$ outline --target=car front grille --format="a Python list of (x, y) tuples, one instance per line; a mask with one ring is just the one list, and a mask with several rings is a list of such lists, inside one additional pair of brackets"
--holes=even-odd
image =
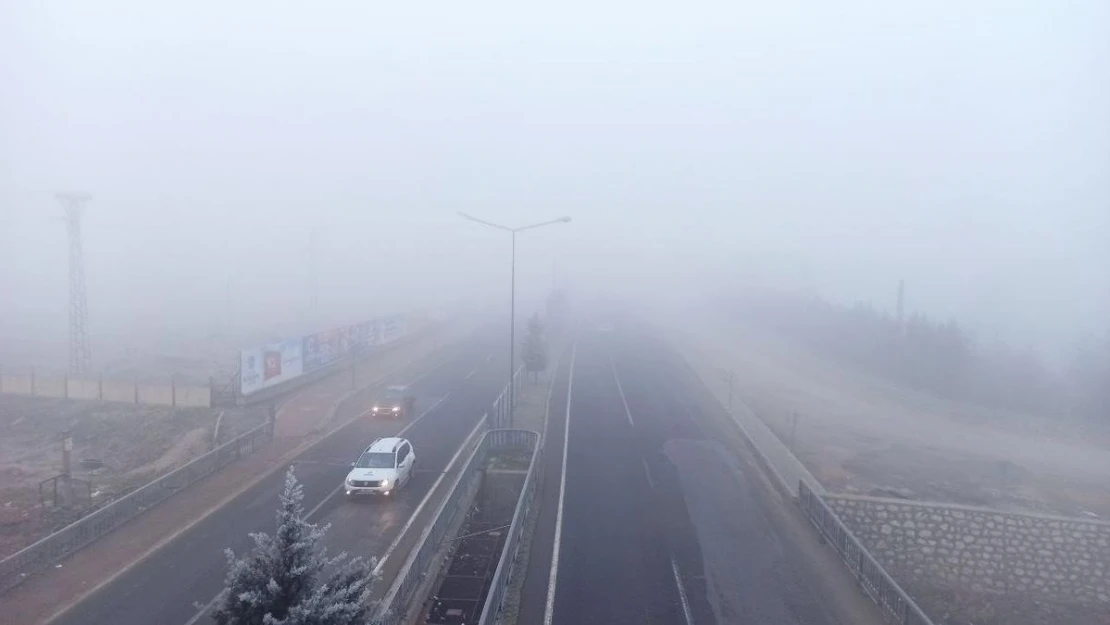
[(377, 487), (380, 485), (380, 481), (374, 480), (352, 480), (352, 486), (357, 487)]

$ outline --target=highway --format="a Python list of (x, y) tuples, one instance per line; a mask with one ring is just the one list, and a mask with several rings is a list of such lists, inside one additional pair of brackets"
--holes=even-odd
[[(495, 356), (504, 352), (503, 332), (484, 332), (450, 354), (446, 362), (413, 383), (419, 418), (402, 434), (413, 442), (420, 466), (413, 481), (390, 499), (347, 502), (338, 489), (351, 461), (376, 437), (394, 434), (409, 423), (362, 419), (322, 441), (295, 461), (297, 476), (304, 486), (304, 504), (314, 522), (331, 525), (326, 541), (330, 554), (345, 551), (354, 556), (380, 556), (387, 550), (507, 381), (506, 358)], [(201, 522), (156, 553), (54, 620), (57, 625), (131, 625), (208, 623), (196, 606), (208, 604), (222, 588), (226, 564), (223, 549), (230, 548), (240, 555), (251, 548), (250, 531), (272, 532), (284, 471), (279, 471)], [(406, 554), (399, 553), (392, 559), (401, 561)]]
[(584, 327), (561, 357), (549, 406), (543, 492), (521, 600), (519, 623), (569, 625), (735, 624), (814, 625), (868, 623), (872, 614), (844, 616), (843, 599), (828, 600), (829, 589), (817, 581), (805, 548), (816, 547), (816, 540), (804, 525), (786, 521), (791, 511), (769, 488), (724, 411), (710, 398), (682, 358), (642, 326), (623, 320), (613, 330)]

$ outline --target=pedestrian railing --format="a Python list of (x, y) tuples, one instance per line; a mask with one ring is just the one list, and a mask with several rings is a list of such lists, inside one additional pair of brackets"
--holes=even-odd
[(899, 625), (934, 625), (931, 620), (875, 559), (831, 509), (821, 496), (817, 495), (804, 481), (799, 481), (799, 504), (819, 531), (835, 549), (864, 590), (881, 609)]
[(10, 556), (0, 561), (0, 594), (17, 585), (30, 576), (73, 554), (128, 521), (138, 516), (194, 483), (253, 451), (273, 437), (272, 423), (267, 421), (175, 470), (156, 479)]
[[(492, 419), (491, 427), (496, 428), (506, 428), (510, 427), (509, 418), (510, 411), (508, 406), (509, 392), (508, 384), (494, 401), (490, 415)], [(512, 378), (513, 390), (513, 397), (519, 397), (522, 390), (525, 377), (524, 367), (522, 366), (517, 369)]]

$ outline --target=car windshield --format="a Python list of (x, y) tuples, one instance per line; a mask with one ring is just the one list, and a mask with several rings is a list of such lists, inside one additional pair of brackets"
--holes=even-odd
[(390, 453), (376, 452), (366, 452), (360, 457), (356, 463), (356, 468), (368, 469), (385, 468), (394, 468), (394, 454)]

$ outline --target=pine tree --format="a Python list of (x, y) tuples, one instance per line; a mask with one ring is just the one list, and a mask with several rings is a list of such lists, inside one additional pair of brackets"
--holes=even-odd
[[(277, 531), (273, 537), (264, 533), (250, 534), (255, 544), (250, 554), (238, 559), (231, 550), (227, 550), (228, 570), (224, 589), (217, 599), (212, 617), (217, 625), (354, 625), (364, 623), (369, 606), (368, 599), (373, 579), (371, 565), (360, 559), (347, 560), (344, 553), (333, 559), (327, 557), (321, 541), (327, 529), (307, 522), (304, 518), (303, 491), (291, 467), (287, 474), (277, 517)], [(318, 583), (324, 572), (335, 570), (323, 584)]]

